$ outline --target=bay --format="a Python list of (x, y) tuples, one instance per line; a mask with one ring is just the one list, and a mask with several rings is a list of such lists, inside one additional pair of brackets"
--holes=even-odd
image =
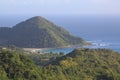
[(89, 46), (85, 46), (81, 47), (82, 46), (78, 47), (80, 46), (76, 47), (62, 48), (56, 48), (43, 50), (43, 52), (47, 52), (58, 53), (62, 52), (66, 54), (72, 51), (77, 48), (88, 48), (93, 49), (102, 48), (109, 49), (113, 50), (117, 52), (120, 52), (120, 42), (119, 41), (115, 41), (111, 42), (113, 41), (110, 42), (101, 40), (98, 40), (94, 41), (87, 41), (89, 42), (93, 44), (94, 45)]
[[(94, 16), (96, 15), (89, 16), (83, 15), (85, 16), (42, 16), (51, 21), (57, 25), (64, 27), (66, 29), (74, 35), (80, 37), (81, 37), (87, 41), (93, 44), (95, 45), (89, 46), (85, 46), (82, 48), (104, 48), (111, 49), (115, 51), (120, 52), (120, 16), (114, 16), (116, 15), (108, 16)], [(27, 19), (27, 18), (31, 17), (31, 15), (27, 16), (28, 15), (24, 16), (20, 15), (19, 16), (15, 15), (16, 16), (2, 16), (0, 20), (1, 22), (0, 21), (0, 26), (11, 26), (9, 27), (13, 26), (18, 23), (22, 21)], [(80, 48), (78, 47), (70, 47), (68, 48), (58, 48), (43, 50), (46, 52), (52, 52), (57, 53), (62, 52), (66, 53), (66, 54), (70, 52), (76, 48)]]

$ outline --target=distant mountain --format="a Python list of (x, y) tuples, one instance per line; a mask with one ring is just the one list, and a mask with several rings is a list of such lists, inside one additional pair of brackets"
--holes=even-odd
[(67, 31), (63, 28), (58, 26), (42, 17), (38, 16), (31, 18), (18, 24), (11, 28), (5, 27), (0, 28), (0, 45), (4, 46), (9, 45), (14, 45), (18, 47), (36, 48), (43, 48), (56, 47), (60, 47), (72, 45), (83, 45), (87, 44), (82, 38), (76, 37), (72, 35)]

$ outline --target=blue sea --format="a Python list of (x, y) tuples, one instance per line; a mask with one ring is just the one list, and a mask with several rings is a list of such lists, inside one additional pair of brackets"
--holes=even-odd
[(53, 52), (57, 53), (61, 52), (68, 53), (72, 51), (76, 48), (102, 48), (111, 49), (117, 52), (120, 52), (120, 16), (66, 16), (68, 17), (64, 16), (66, 17), (47, 17), (51, 20), (57, 24), (63, 26), (69, 31), (76, 36), (81, 37), (87, 41), (93, 44), (92, 46), (76, 47), (64, 48), (62, 48), (50, 49), (44, 51), (48, 52)]
[(64, 52), (66, 54), (72, 51), (77, 48), (88, 48), (92, 49), (93, 47), (93, 49), (102, 48), (111, 49), (117, 52), (120, 52), (120, 37), (119, 36), (117, 37), (111, 37), (113, 36), (109, 37), (108, 36), (101, 38), (103, 37), (97, 37), (99, 36), (94, 37), (93, 38), (91, 37), (87, 37), (83, 39), (87, 40), (87, 42), (94, 44), (89, 46), (84, 46), (80, 47), (82, 46), (78, 47), (80, 46), (75, 47), (63, 48), (57, 48), (45, 50), (44, 52), (50, 52), (57, 53)]
[[(93, 44), (95, 45), (89, 46), (85, 46), (83, 47), (90, 48), (104, 48), (111, 49), (115, 51), (120, 52), (120, 16), (114, 15), (110, 16), (112, 15), (105, 16), (107, 15), (99, 16), (95, 15), (89, 16), (84, 15), (82, 16), (42, 16), (56, 24), (57, 25), (58, 25), (65, 28), (66, 29), (72, 34), (76, 36), (80, 37)], [(27, 16), (23, 15), (25, 16), (20, 16), (16, 15), (18, 16), (2, 16), (0, 19), (0, 26), (6, 26), (10, 27), (15, 25), (20, 22), (25, 20), (31, 17), (31, 15)], [(63, 48), (49, 49), (44, 51), (47, 52), (53, 52), (57, 53), (62, 52), (66, 53), (66, 54), (70, 52), (76, 48), (80, 48), (78, 47), (72, 47), (68, 48)]]
[(63, 48), (56, 48), (44, 50), (43, 52), (50, 52), (57, 53), (64, 52), (66, 54), (72, 51), (77, 48), (88, 48), (93, 49), (102, 48), (111, 49), (117, 52), (120, 52), (120, 41), (110, 41), (100, 40), (96, 40), (94, 41), (87, 41), (89, 42), (93, 44), (94, 45), (88, 46), (84, 46), (80, 47), (82, 46), (78, 47), (80, 46), (75, 47)]

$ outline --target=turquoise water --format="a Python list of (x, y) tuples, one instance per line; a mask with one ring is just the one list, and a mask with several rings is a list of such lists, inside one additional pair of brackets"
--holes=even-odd
[(49, 52), (58, 53), (62, 52), (66, 54), (74, 50), (76, 48), (74, 47), (70, 47), (68, 48), (56, 48), (43, 50), (42, 52)]
[(61, 48), (57, 48), (44, 50), (43, 52), (50, 52), (57, 53), (64, 52), (66, 54), (72, 51), (77, 48), (90, 48), (90, 49), (94, 48), (92, 49), (97, 48), (102, 48), (111, 49), (117, 52), (120, 52), (120, 41), (107, 41), (101, 40), (98, 40), (94, 41), (88, 41), (94, 45), (89, 46), (77, 47)]

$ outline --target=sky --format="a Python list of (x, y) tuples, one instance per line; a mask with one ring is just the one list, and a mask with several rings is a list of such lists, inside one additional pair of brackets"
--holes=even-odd
[[(120, 0), (0, 0), (0, 26), (6, 26), (11, 27), (20, 22), (30, 18), (30, 17), (37, 16), (42, 16), (49, 20), (53, 22), (57, 25), (59, 25), (67, 29), (71, 32), (77, 35), (90, 36), (90, 37), (94, 35), (96, 36), (96, 34), (100, 36), (100, 35), (102, 36), (106, 34), (107, 36), (109, 33), (110, 37), (112, 32), (113, 33), (116, 34), (112, 36), (114, 36), (119, 35), (120, 25)], [(111, 17), (110, 19), (107, 17), (106, 16), (106, 15)], [(87, 14), (89, 16), (86, 16)], [(110, 16), (113, 15), (113, 17)], [(73, 29), (74, 26), (74, 31)], [(61, 16), (62, 14), (62, 18)], [(66, 16), (67, 14), (67, 18)], [(83, 16), (84, 14), (85, 16)], [(91, 16), (92, 14), (92, 18)], [(102, 18), (101, 16), (102, 14)], [(81, 17), (78, 17), (79, 16)], [(94, 16), (96, 17), (93, 17)]]
[(0, 15), (120, 15), (120, 0), (0, 0)]

